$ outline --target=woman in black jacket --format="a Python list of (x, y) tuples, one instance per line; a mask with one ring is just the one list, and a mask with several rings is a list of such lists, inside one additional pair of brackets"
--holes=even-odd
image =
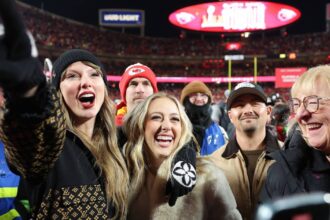
[(6, 92), (6, 112), (2, 121), (1, 132), (1, 138), (5, 144), (6, 158), (12, 170), (23, 178), (27, 187), (33, 219), (125, 219), (126, 211), (128, 181), (128, 174), (125, 162), (117, 145), (116, 130), (114, 122), (114, 104), (109, 100), (106, 82), (106, 75), (99, 60), (92, 54), (85, 50), (73, 49), (62, 54), (55, 62), (53, 72), (55, 76), (53, 80), (53, 86), (47, 85), (46, 80), (38, 60), (31, 56), (31, 46), (25, 28), (12, 0), (1, 0), (0, 5), (0, 12), (5, 28), (5, 35), (0, 44), (0, 82)]
[(43, 84), (39, 84), (36, 93), (28, 98), (8, 99), (8, 113), (3, 121), (4, 139), (8, 152), (8, 161), (27, 182), (34, 219), (43, 219), (67, 218), (71, 219), (92, 218), (107, 219), (111, 217), (124, 218), (126, 211), (126, 198), (128, 182), (128, 175), (125, 162), (117, 145), (116, 130), (114, 123), (113, 105), (108, 96), (105, 75), (97, 58), (89, 52), (84, 50), (75, 49), (66, 52), (59, 57), (54, 64), (55, 77), (53, 83), (55, 89)]
[(291, 95), (292, 95), (291, 106), (297, 122), (300, 127), (293, 130), (292, 134), (286, 141), (284, 151), (277, 152), (271, 155), (276, 161), (269, 169), (267, 177), (261, 197), (261, 201), (277, 198), (298, 193), (318, 191), (325, 192), (330, 192), (330, 100), (329, 96), (330, 92), (330, 66), (325, 65), (316, 67), (310, 69), (297, 79), (292, 88)]

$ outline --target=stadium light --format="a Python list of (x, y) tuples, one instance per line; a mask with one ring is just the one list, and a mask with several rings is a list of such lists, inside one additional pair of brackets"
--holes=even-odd
[(250, 36), (250, 32), (245, 32), (241, 34), (242, 37), (247, 38)]
[(289, 55), (289, 59), (296, 59), (296, 53), (290, 53)]
[(280, 54), (279, 55), (280, 60), (281, 59), (285, 59), (286, 58), (286, 54), (282, 54), (284, 53)]

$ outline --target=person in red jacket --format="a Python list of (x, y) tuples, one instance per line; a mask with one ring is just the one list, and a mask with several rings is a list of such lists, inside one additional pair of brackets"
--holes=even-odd
[(123, 117), (125, 116), (127, 112), (131, 110), (139, 103), (145, 100), (149, 96), (157, 92), (158, 92), (157, 83), (156, 77), (154, 72), (147, 66), (140, 63), (136, 63), (127, 67), (121, 78), (119, 85), (120, 92), (122, 101), (117, 105), (116, 122), (116, 126), (121, 126), (123, 121)]

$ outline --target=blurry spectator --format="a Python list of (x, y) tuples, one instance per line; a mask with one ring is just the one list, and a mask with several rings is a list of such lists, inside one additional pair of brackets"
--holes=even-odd
[(188, 116), (193, 125), (193, 133), (197, 140), (200, 146), (200, 154), (203, 156), (209, 155), (211, 154), (220, 147), (227, 143), (228, 139), (227, 135), (224, 129), (211, 119), (211, 114), (212, 110), (211, 105), (211, 100), (212, 94), (210, 90), (203, 82), (199, 81), (192, 81), (184, 87), (181, 93), (180, 101), (183, 105)]
[(20, 215), (14, 206), (14, 201), (16, 197), (19, 183), (20, 177), (15, 174), (11, 172), (6, 161), (4, 147), (2, 142), (0, 142), (0, 196), (0, 205), (1, 203), (0, 210), (0, 219), (16, 220), (21, 219)]
[(281, 97), (279, 93), (275, 93), (267, 97), (267, 104), (273, 106), (277, 104), (278, 103), (283, 103), (285, 102), (282, 97)]
[(229, 96), (230, 92), (231, 91), (227, 89), (224, 93), (224, 100), (219, 102), (220, 103), (212, 105), (212, 115), (211, 115), (213, 120), (218, 122), (219, 125), (224, 128), (227, 133), (229, 139), (234, 136), (235, 129), (228, 116), (227, 107), (227, 100)]
[[(17, 197), (19, 189), (18, 188), (20, 180), (20, 177), (14, 173), (10, 170), (5, 157), (5, 150), (2, 141), (0, 141), (0, 219), (13, 220), (27, 219), (29, 215), (29, 204), (25, 197), (23, 198)], [(5, 102), (2, 88), (0, 88), (0, 118), (2, 121), (4, 110), (4, 102)], [(26, 208), (24, 205), (22, 204), (26, 204)]]
[(286, 138), (287, 134), (287, 127), (290, 114), (290, 109), (288, 104), (282, 103), (276, 103), (272, 109), (272, 112), (270, 116), (270, 124), (272, 127), (273, 125), (278, 139), (283, 142)]

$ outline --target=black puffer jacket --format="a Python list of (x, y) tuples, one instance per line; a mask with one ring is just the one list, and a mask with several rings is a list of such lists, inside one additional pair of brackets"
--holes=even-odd
[(261, 202), (294, 194), (305, 192), (317, 191), (330, 192), (330, 164), (323, 153), (314, 149), (314, 148), (309, 147), (303, 138), (299, 130), (296, 129), (290, 138), (289, 136), (286, 142), (285, 141), (284, 149), (268, 155), (277, 161), (269, 168), (265, 184), (261, 193), (260, 198)]

